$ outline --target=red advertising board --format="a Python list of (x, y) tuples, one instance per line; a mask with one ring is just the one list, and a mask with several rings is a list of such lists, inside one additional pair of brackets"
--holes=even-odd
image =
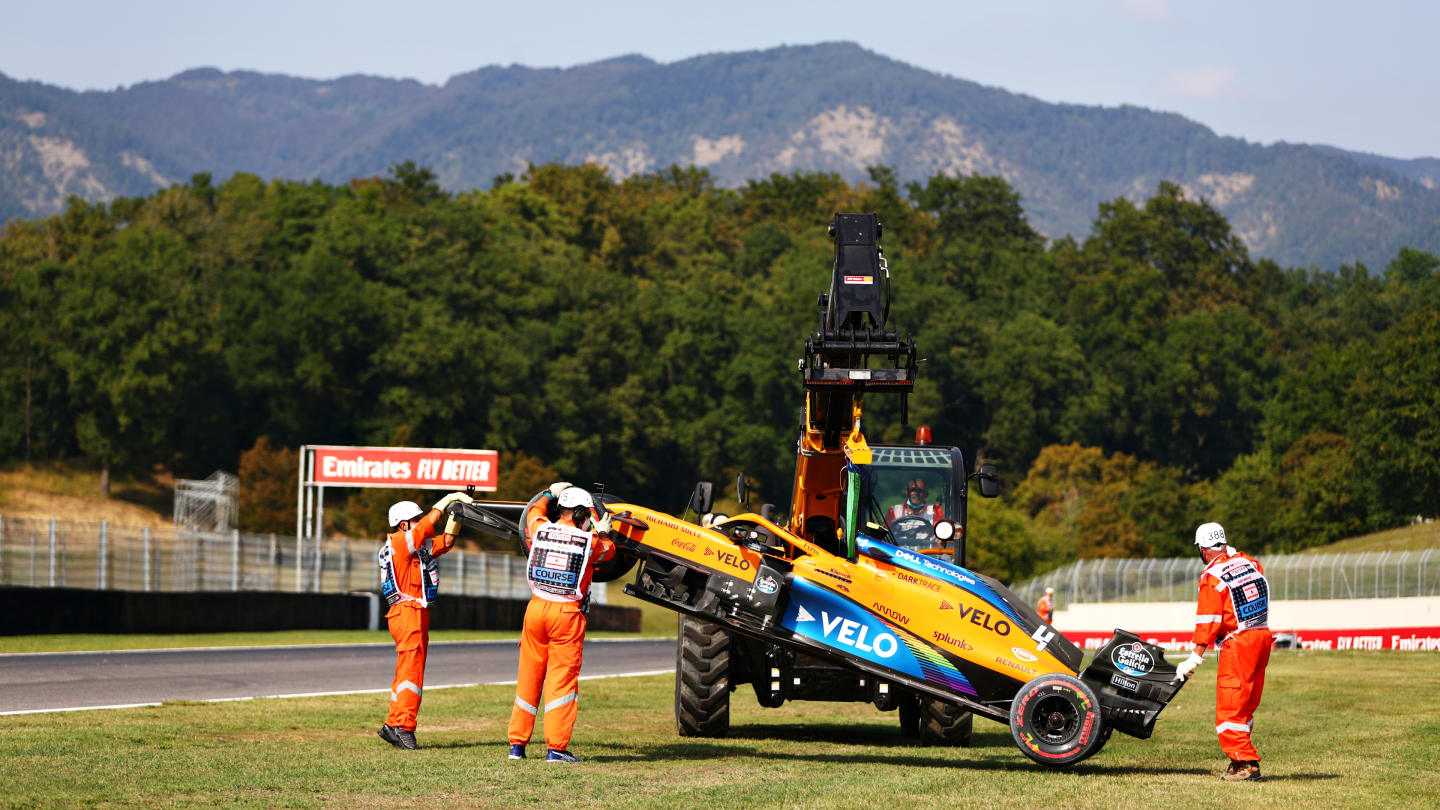
[[(1440, 651), (1440, 627), (1407, 627), (1401, 628), (1280, 630), (1272, 627), (1272, 632), (1278, 635), (1287, 634), (1292, 637), (1290, 646), (1313, 650), (1387, 650)], [(1179, 632), (1137, 633), (1138, 637), (1169, 650), (1186, 650), (1190, 649), (1191, 631)], [(1113, 633), (1092, 631), (1061, 632), (1073, 643), (1085, 650), (1098, 650), (1108, 642)]]
[(492, 491), (496, 489), (498, 478), (498, 454), (490, 450), (333, 446), (314, 446), (309, 483), (326, 486), (415, 488), (460, 490), (472, 484), (479, 490)]

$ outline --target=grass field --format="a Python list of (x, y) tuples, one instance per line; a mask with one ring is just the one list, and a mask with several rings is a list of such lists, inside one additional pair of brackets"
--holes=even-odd
[(1421, 550), (1440, 547), (1440, 522), (1416, 524), (1346, 539), (1307, 550), (1303, 553), (1325, 553), (1395, 551)]
[[(1160, 719), (1155, 737), (1145, 742), (1116, 734), (1104, 751), (1074, 769), (1054, 773), (1034, 765), (1014, 748), (1005, 726), (977, 719), (973, 749), (920, 748), (899, 736), (896, 718), (859, 704), (789, 704), (778, 710), (759, 709), (746, 688), (732, 696), (732, 736), (717, 741), (677, 738), (671, 715), (672, 677), (586, 680), (573, 750), (587, 760), (574, 767), (505, 759), (504, 735), (513, 692), (504, 686), (449, 689), (426, 695), (419, 733), (423, 751), (401, 753), (374, 737), (384, 710), (384, 697), (368, 695), (201, 704), (0, 718), (0, 755), (7, 767), (2, 806), (507, 807), (537, 806), (711, 808), (762, 806), (815, 807), (1096, 807), (1362, 807), (1435, 806), (1440, 800), (1440, 657), (1432, 653), (1280, 652), (1273, 659), (1256, 733), (1268, 781), (1227, 786), (1217, 780), (1224, 763), (1213, 734), (1214, 661), (1209, 661)], [(538, 737), (531, 754), (544, 752)]]

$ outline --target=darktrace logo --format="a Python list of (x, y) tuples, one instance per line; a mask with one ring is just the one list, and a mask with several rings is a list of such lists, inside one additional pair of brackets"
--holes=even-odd
[(894, 575), (902, 581), (921, 586), (938, 593), (941, 589), (941, 585), (898, 569), (894, 571)]
[(1115, 667), (1126, 674), (1138, 677), (1148, 674), (1153, 670), (1155, 662), (1150, 652), (1139, 642), (1134, 642), (1128, 645), (1117, 646), (1111, 653), (1111, 660)]

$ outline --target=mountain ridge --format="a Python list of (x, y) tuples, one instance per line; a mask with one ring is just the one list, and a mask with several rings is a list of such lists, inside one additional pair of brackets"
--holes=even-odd
[(485, 66), (450, 77), (440, 86), (357, 73), (326, 80), (203, 67), (112, 91), (76, 91), (0, 77), (0, 219), (40, 217), (58, 210), (69, 193), (95, 201), (146, 194), (199, 172), (339, 182), (377, 174), (406, 159), (430, 167), (449, 190), (484, 187), (500, 173), (521, 174), (530, 163), (593, 161), (620, 178), (677, 164), (702, 166), (729, 187), (776, 172), (827, 171), (863, 181), (868, 165), (892, 165), (903, 181), (920, 181), (942, 171), (1000, 175), (1020, 192), (1030, 221), (1047, 236), (1085, 235), (1101, 201), (1145, 198), (1166, 179), (1217, 205), (1254, 253), (1288, 265), (1333, 267), (1359, 261), (1378, 271), (1405, 245), (1440, 253), (1440, 159), (1401, 160), (1306, 144), (1259, 144), (1218, 134), (1182, 116), (1131, 105), (1100, 107), (1052, 102), (925, 70), (844, 42), (703, 54), (664, 64), (634, 53), (572, 67)]

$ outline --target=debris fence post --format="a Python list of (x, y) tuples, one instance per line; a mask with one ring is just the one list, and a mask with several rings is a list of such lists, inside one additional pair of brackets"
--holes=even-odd
[(106, 567), (108, 538), (108, 522), (102, 519), (100, 522), (97, 555), (97, 588), (103, 591), (107, 585), (107, 571)]

